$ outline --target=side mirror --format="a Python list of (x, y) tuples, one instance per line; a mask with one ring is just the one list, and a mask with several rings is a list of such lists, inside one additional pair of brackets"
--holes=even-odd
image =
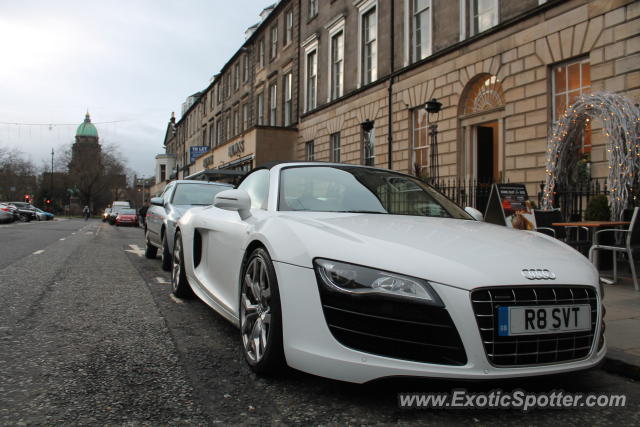
[(465, 211), (470, 215), (477, 221), (484, 221), (484, 218), (482, 213), (478, 210), (472, 207), (465, 207)]
[(213, 205), (218, 208), (231, 211), (237, 211), (243, 221), (244, 220), (250, 217), (251, 200), (249, 195), (246, 191), (237, 189), (235, 189), (222, 191), (215, 196)]
[(150, 199), (150, 202), (152, 205), (164, 207), (164, 199), (161, 197), (154, 197)]

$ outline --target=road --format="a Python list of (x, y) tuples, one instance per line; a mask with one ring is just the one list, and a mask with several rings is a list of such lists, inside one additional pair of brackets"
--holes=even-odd
[[(258, 378), (248, 369), (241, 355), (238, 331), (198, 300), (178, 300), (170, 296), (169, 274), (161, 270), (159, 260), (148, 260), (141, 254), (143, 231), (137, 228), (120, 228), (96, 221), (69, 220), (44, 223), (16, 224), (0, 228), (0, 286), (3, 304), (0, 316), (0, 425), (32, 424), (79, 425), (92, 424), (170, 425), (253, 424), (358, 424), (485, 425), (508, 424), (547, 425), (640, 425), (640, 385), (628, 379), (599, 370), (560, 376), (495, 382), (462, 383), (438, 380), (388, 379), (361, 386), (328, 380), (290, 370), (275, 378)], [(566, 391), (627, 394), (626, 408), (537, 409), (525, 414), (517, 410), (402, 410), (397, 407), (398, 392), (449, 392), (456, 387), (476, 391), (523, 389), (538, 392), (562, 389)]]

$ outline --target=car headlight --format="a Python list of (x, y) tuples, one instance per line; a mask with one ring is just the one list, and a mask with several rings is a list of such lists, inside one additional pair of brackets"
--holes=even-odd
[(339, 292), (357, 295), (375, 294), (396, 297), (407, 298), (431, 305), (445, 307), (442, 301), (426, 280), (416, 278), (399, 274), (362, 266), (319, 258), (314, 260), (315, 269), (320, 281), (326, 286)]

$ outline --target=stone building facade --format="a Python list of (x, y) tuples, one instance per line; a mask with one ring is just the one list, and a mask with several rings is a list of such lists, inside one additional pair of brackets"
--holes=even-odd
[[(264, 19), (205, 91), (167, 135), (167, 152), (176, 154), (179, 169), (188, 166), (186, 146), (210, 144), (211, 149), (209, 167), (222, 168), (256, 166), (267, 160), (314, 160), (369, 164), (427, 177), (431, 160), (428, 124), (438, 125), (438, 177), (484, 181), (524, 182), (534, 194), (545, 173), (547, 138), (554, 121), (575, 98), (584, 93), (603, 91), (618, 92), (637, 101), (640, 97), (640, 2), (629, 0), (391, 0), (282, 1), (265, 12)], [(581, 148), (595, 178), (607, 176), (605, 137), (597, 120), (591, 123)], [(234, 91), (234, 71), (245, 56), (251, 59), (249, 80)], [(284, 119), (284, 76), (291, 70), (291, 121)], [(270, 154), (272, 142), (263, 146), (264, 157), (257, 155), (264, 134), (273, 128), (277, 132), (271, 141), (279, 141), (277, 156)], [(232, 127), (235, 108), (242, 110), (245, 101), (248, 106), (248, 127)], [(442, 105), (441, 112), (427, 119), (424, 104), (435, 97)], [(292, 15), (292, 44), (283, 45), (289, 10)], [(275, 23), (277, 36), (275, 61), (269, 61)], [(228, 149), (242, 140), (251, 153)], [(273, 121), (266, 111), (273, 105), (277, 106)], [(280, 100), (270, 104), (272, 90)], [(211, 137), (212, 130), (223, 137)]]

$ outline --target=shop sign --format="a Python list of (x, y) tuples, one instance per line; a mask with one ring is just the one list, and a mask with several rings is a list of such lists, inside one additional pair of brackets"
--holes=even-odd
[(228, 151), (229, 158), (230, 157), (232, 157), (236, 155), (240, 154), (244, 152), (244, 142), (245, 141), (241, 140), (229, 146)]

